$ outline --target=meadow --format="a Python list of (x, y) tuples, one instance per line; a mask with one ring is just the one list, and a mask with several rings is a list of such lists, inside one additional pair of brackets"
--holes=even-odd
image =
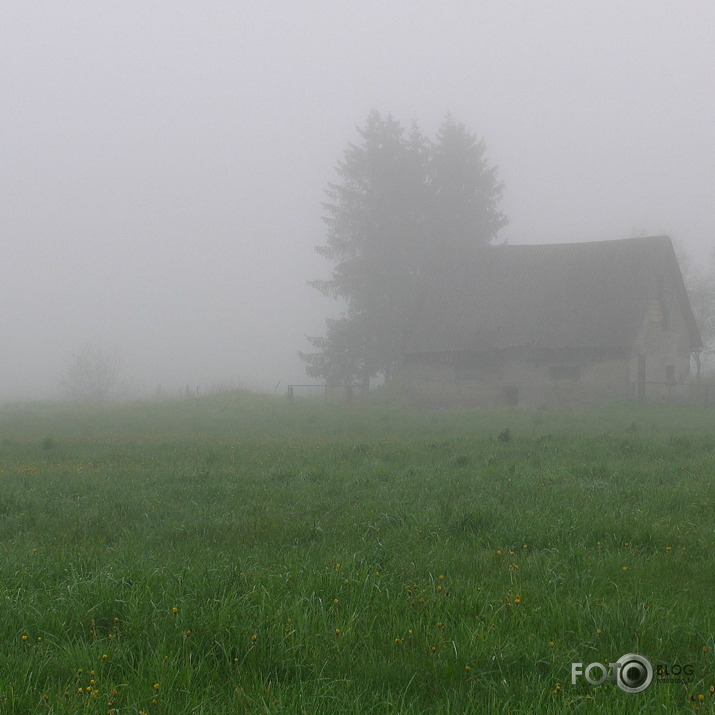
[[(715, 706), (715, 411), (659, 405), (621, 405), (585, 412), (557, 413), (516, 409), (434, 413), (373, 401), (348, 407), (238, 393), (184, 401), (111, 405), (31, 404), (0, 407), (0, 712), (5, 714), (362, 713), (714, 713)], [(594, 687), (581, 678), (571, 684), (571, 663), (612, 662), (630, 652), (641, 653), (670, 675), (688, 673), (686, 684), (662, 673), (645, 692), (630, 695), (609, 682)]]

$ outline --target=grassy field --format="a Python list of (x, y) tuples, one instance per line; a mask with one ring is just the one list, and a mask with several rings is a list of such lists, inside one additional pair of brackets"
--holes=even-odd
[[(517, 409), (434, 414), (373, 403), (349, 408), (238, 394), (189, 401), (113, 406), (28, 405), (0, 408), (0, 713), (162, 713), (640, 713), (715, 712), (715, 411), (632, 404), (582, 413), (531, 412)], [(595, 688), (582, 678), (571, 684), (571, 663), (611, 662), (633, 651), (674, 672), (686, 667), (691, 683), (655, 682), (642, 694), (627, 694), (609, 682)]]

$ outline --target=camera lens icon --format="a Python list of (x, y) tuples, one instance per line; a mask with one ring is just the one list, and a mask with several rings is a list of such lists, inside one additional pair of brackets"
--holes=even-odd
[(653, 679), (653, 669), (649, 660), (643, 656), (638, 654), (625, 654), (616, 662), (615, 675), (616, 685), (622, 690), (629, 693), (637, 693), (642, 692), (649, 687)]

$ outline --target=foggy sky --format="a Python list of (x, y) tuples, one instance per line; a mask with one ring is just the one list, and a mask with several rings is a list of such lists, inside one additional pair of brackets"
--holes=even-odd
[(483, 138), (505, 184), (503, 207), (511, 222), (499, 236), (511, 243), (611, 239), (646, 233), (669, 233), (702, 262), (709, 257), (715, 232), (715, 3), (653, 0), (584, 2), (374, 1), (249, 2), (6, 0), (0, 12), (0, 246), (0, 400), (58, 395), (62, 366), (87, 342), (119, 349), (127, 380), (136, 392), (227, 383), (284, 392), (286, 383), (306, 380), (296, 351), (308, 348), (303, 335), (322, 333), (325, 314), (336, 313), (337, 305), (306, 286), (307, 279), (329, 276), (330, 264), (313, 252), (325, 240), (320, 204), (336, 163), (372, 108), (434, 133), (448, 111)]

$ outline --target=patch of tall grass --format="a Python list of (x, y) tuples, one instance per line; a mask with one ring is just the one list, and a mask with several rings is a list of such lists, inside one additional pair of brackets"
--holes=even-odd
[[(506, 410), (433, 414), (379, 404), (342, 407), (240, 394), (170, 403), (104, 406), (24, 405), (0, 409), (0, 710), (4, 713), (239, 713), (690, 712), (715, 710), (714, 530), (715, 413), (667, 406), (623, 405), (597, 411), (568, 414)], [(640, 652), (657, 664), (692, 664), (691, 683), (655, 683), (641, 695), (626, 694), (611, 684), (571, 683), (571, 662), (614, 661), (626, 652)]]

